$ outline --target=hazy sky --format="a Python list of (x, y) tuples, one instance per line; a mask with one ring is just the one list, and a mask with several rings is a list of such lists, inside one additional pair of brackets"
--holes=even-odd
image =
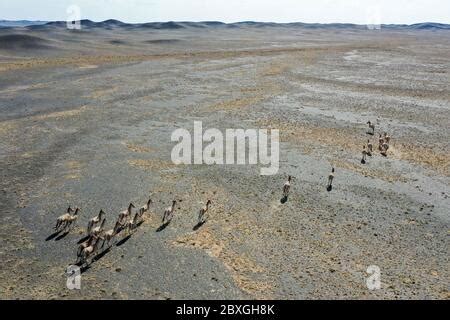
[(0, 19), (13, 20), (66, 20), (67, 15), (66, 10), (71, 5), (78, 5), (81, 10), (81, 18), (99, 21), (113, 18), (128, 22), (172, 21), (199, 21), (212, 20), (230, 22), (250, 20), (257, 21), (286, 22), (348, 22), (362, 24), (366, 24), (368, 19), (378, 16), (381, 23), (403, 23), (410, 24), (420, 22), (433, 22), (450, 23), (450, 0), (0, 0)]

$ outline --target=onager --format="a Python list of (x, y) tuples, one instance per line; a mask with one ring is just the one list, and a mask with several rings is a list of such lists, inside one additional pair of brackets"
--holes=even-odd
[(94, 236), (98, 236), (104, 231), (104, 227), (106, 220), (105, 218), (104, 218), (99, 226), (96, 227), (92, 229), (90, 233), (88, 234), (91, 236), (96, 235)]
[(96, 253), (100, 241), (100, 237), (97, 236), (96, 235), (92, 241), (91, 245), (88, 246), (83, 249), (80, 253), (78, 257), (78, 261), (76, 262), (86, 263), (88, 258)]
[(286, 198), (288, 197), (290, 190), (291, 186), (291, 182), (292, 178), (289, 174), (288, 179), (285, 183), (283, 187), (283, 197)]
[(384, 143), (384, 139), (380, 133), (379, 138), (379, 150), (382, 151), (382, 146)]
[[(72, 215), (67, 216), (63, 222), (64, 223), (62, 231), (63, 230), (70, 230), (72, 226), (74, 226), (77, 220), (80, 210), (81, 209), (77, 208), (76, 209)], [(60, 224), (59, 228), (63, 224)], [(57, 230), (59, 230), (58, 228)]]
[(117, 221), (113, 229), (103, 232), (102, 236), (101, 234), (102, 241), (103, 239), (102, 247), (102, 249), (106, 241), (107, 244), (109, 248), (110, 247), (110, 243), (113, 238), (120, 232), (122, 228), (122, 223), (121, 225), (120, 221)]
[(368, 151), (367, 154), (368, 156), (372, 156), (373, 150), (373, 145), (370, 141), (369, 139), (367, 142)]
[(383, 146), (382, 144), (382, 149), (381, 153), (383, 156), (387, 156), (387, 152), (389, 148), (389, 147), (388, 143), (384, 142)]
[(122, 224), (126, 222), (126, 220), (130, 217), (132, 212), (132, 208), (136, 208), (135, 207), (133, 203), (130, 203), (127, 209), (128, 210), (123, 211), (119, 214), (118, 221), (120, 221)]
[(384, 138), (385, 142), (389, 144), (390, 142), (390, 136), (385, 132), (384, 134)]
[(78, 217), (78, 214), (80, 210), (79, 208), (76, 208), (75, 212), (73, 214), (67, 221), (67, 223), (66, 228), (70, 229), (73, 224), (74, 226), (76, 222)]
[(72, 214), (73, 211), (74, 213), (74, 210), (69, 206), (66, 213), (58, 217), (57, 220), (56, 224), (54, 228), (55, 230), (59, 230), (63, 223), (66, 224), (66, 223), (70, 218)]
[(208, 199), (205, 206), (204, 207), (200, 209), (198, 217), (198, 223), (199, 225), (205, 223), (208, 217), (207, 212), (208, 214), (209, 207), (211, 203), (211, 200)]
[(375, 132), (375, 124), (370, 121), (367, 122), (367, 123), (369, 127), (369, 130), (373, 131), (370, 133), (373, 135)]
[(366, 160), (367, 152), (366, 150), (366, 146), (363, 146), (362, 155), (362, 162), (365, 162)]
[(105, 214), (106, 213), (102, 210), (100, 210), (99, 214), (93, 218), (90, 219), (88, 223), (87, 230), (87, 234), (90, 234), (92, 230), (98, 223), (102, 221), (102, 219)]
[(82, 251), (86, 248), (92, 245), (96, 239), (96, 236), (92, 235), (94, 236), (89, 236), (89, 238), (85, 241), (80, 244), (77, 251), (77, 257), (79, 257), (80, 256)]
[(162, 223), (170, 222), (172, 220), (175, 208), (176, 202), (176, 200), (173, 200), (171, 207), (166, 208), (163, 216)]
[(332, 186), (332, 182), (333, 184), (335, 170), (334, 167), (333, 167), (331, 172), (328, 178), (328, 186), (326, 187), (331, 188)]
[(132, 234), (130, 233), (136, 229), (138, 224), (140, 221), (140, 219), (139, 212), (136, 212), (134, 216), (129, 220), (126, 222), (124, 228), (126, 228), (127, 235), (128, 234)]
[(150, 208), (151, 203), (152, 205), (152, 200), (150, 197), (149, 199), (145, 205), (140, 208), (138, 212), (139, 214), (139, 218), (142, 218), (144, 214), (148, 212)]

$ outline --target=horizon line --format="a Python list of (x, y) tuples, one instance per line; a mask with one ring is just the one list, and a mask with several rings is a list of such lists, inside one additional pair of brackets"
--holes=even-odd
[[(169, 22), (178, 23), (204, 23), (211, 22), (225, 24), (250, 23), (280, 24), (292, 24), (296, 23), (307, 24), (319, 24), (323, 25), (336, 24), (347, 24), (360, 26), (364, 26), (365, 24), (356, 23), (352, 22), (304, 22), (300, 21), (280, 22), (269, 21), (249, 20), (245, 20), (230, 22), (226, 22), (218, 20), (196, 20), (198, 21), (190, 20), (167, 20), (139, 22), (126, 22), (122, 20), (111, 18), (104, 20), (100, 20), (98, 21), (86, 18), (78, 21), (87, 21), (96, 23), (100, 23), (109, 21), (113, 21), (132, 25), (154, 23), (171, 23)], [(446, 23), (442, 22), (428, 21), (422, 21), (416, 22), (410, 24), (406, 23), (380, 23), (380, 25), (402, 25), (409, 26), (428, 23), (434, 24), (438, 24), (449, 25), (450, 22)], [(23, 21), (30, 22), (39, 22), (46, 23), (61, 22), (65, 22), (68, 20), (38, 20), (20, 19), (16, 20), (4, 19), (0, 19), (0, 21), (5, 22), (19, 22)]]

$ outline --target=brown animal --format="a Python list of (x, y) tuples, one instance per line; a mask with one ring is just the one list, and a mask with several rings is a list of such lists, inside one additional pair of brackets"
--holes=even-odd
[(331, 188), (334, 178), (334, 175), (335, 171), (334, 167), (333, 167), (331, 172), (328, 178), (328, 186), (326, 187)]
[(362, 155), (362, 162), (365, 162), (366, 160), (367, 153), (366, 148), (367, 147), (363, 146)]
[(174, 200), (173, 201), (171, 207), (166, 208), (164, 213), (162, 223), (170, 222), (172, 220), (175, 208), (176, 202), (178, 201)]
[(198, 223), (199, 225), (205, 223), (208, 217), (207, 214), (209, 209), (210, 203), (211, 205), (211, 200), (208, 199), (205, 206), (204, 207), (200, 209), (198, 217)]
[(102, 240), (103, 240), (102, 247), (102, 249), (106, 242), (108, 246), (109, 247), (110, 247), (110, 243), (113, 238), (120, 232), (122, 228), (122, 224), (118, 221), (117, 220), (113, 229), (103, 232), (101, 236)]
[(149, 198), (149, 199), (145, 205), (143, 206), (138, 210), (139, 214), (139, 218), (142, 218), (144, 214), (148, 212), (150, 208), (150, 206), (152, 203), (152, 199)]
[(103, 219), (100, 225), (92, 229), (89, 235), (91, 236), (93, 235), (98, 236), (104, 231), (104, 227), (106, 220), (107, 219)]
[(59, 231), (61, 226), (63, 227), (62, 230), (69, 230), (70, 232), (71, 227), (75, 226), (76, 221), (77, 221), (80, 210), (79, 208), (76, 208), (73, 214), (71, 215), (69, 214), (68, 216), (64, 215), (65, 216), (62, 222), (61, 222), (58, 227), (58, 223), (57, 224), (58, 228), (55, 230), (58, 230)]
[(290, 190), (291, 186), (291, 182), (292, 178), (289, 174), (288, 179), (285, 183), (283, 187), (283, 195), (286, 199), (288, 197)]
[(87, 230), (87, 234), (91, 234), (92, 229), (99, 223), (101, 222), (103, 217), (105, 214), (106, 213), (102, 210), (100, 210), (99, 214), (93, 218), (90, 219), (88, 223)]
[(367, 123), (369, 127), (369, 131), (370, 129), (371, 131), (372, 136), (375, 132), (375, 124), (371, 123), (371, 121), (368, 121)]
[(124, 228), (126, 229), (127, 234), (132, 234), (130, 233), (136, 229), (138, 224), (139, 224), (140, 220), (139, 212), (136, 212), (133, 218), (129, 219), (125, 224)]
[(372, 156), (373, 150), (373, 145), (370, 141), (369, 139), (367, 142), (368, 153), (367, 151), (367, 155), (369, 156)]
[(127, 219), (131, 216), (132, 210), (132, 208), (136, 208), (135, 207), (133, 203), (130, 203), (127, 209), (127, 210), (122, 211), (119, 215), (118, 220), (119, 221), (123, 224), (125, 223)]
[(100, 237), (96, 236), (94, 236), (94, 239), (93, 239), (91, 244), (83, 249), (82, 250), (78, 256), (78, 259), (77, 263), (83, 263), (81, 264), (87, 263), (87, 260), (97, 252), (98, 246), (100, 241)]

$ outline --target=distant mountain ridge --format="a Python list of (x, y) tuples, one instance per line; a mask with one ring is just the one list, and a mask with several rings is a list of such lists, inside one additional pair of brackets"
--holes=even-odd
[(13, 21), (9, 20), (0, 20), (0, 27), (24, 27), (34, 25), (42, 25), (48, 23), (47, 21), (39, 21), (19, 20)]
[[(96, 22), (86, 19), (81, 21), (82, 28), (90, 29), (95, 28), (116, 29), (114, 28), (131, 29), (140, 29), (138, 28), (173, 30), (191, 28), (259, 28), (282, 27), (296, 27), (310, 29), (361, 29), (367, 26), (348, 23), (332, 23), (328, 24), (295, 22), (289, 23), (282, 23), (246, 21), (231, 23), (225, 23), (218, 21), (204, 21), (200, 22), (178, 21), (138, 23), (128, 23), (113, 19), (109, 19), (101, 22)], [(0, 20), (0, 28), (24, 28), (34, 30), (40, 30), (55, 28), (66, 28), (66, 21), (54, 21), (50, 22), (40, 21), (27, 21), (29, 20), (14, 21)], [(446, 24), (430, 22), (423, 22), (410, 25), (400, 24), (385, 24), (380, 27), (387, 29), (429, 30), (450, 30), (450, 24)]]

